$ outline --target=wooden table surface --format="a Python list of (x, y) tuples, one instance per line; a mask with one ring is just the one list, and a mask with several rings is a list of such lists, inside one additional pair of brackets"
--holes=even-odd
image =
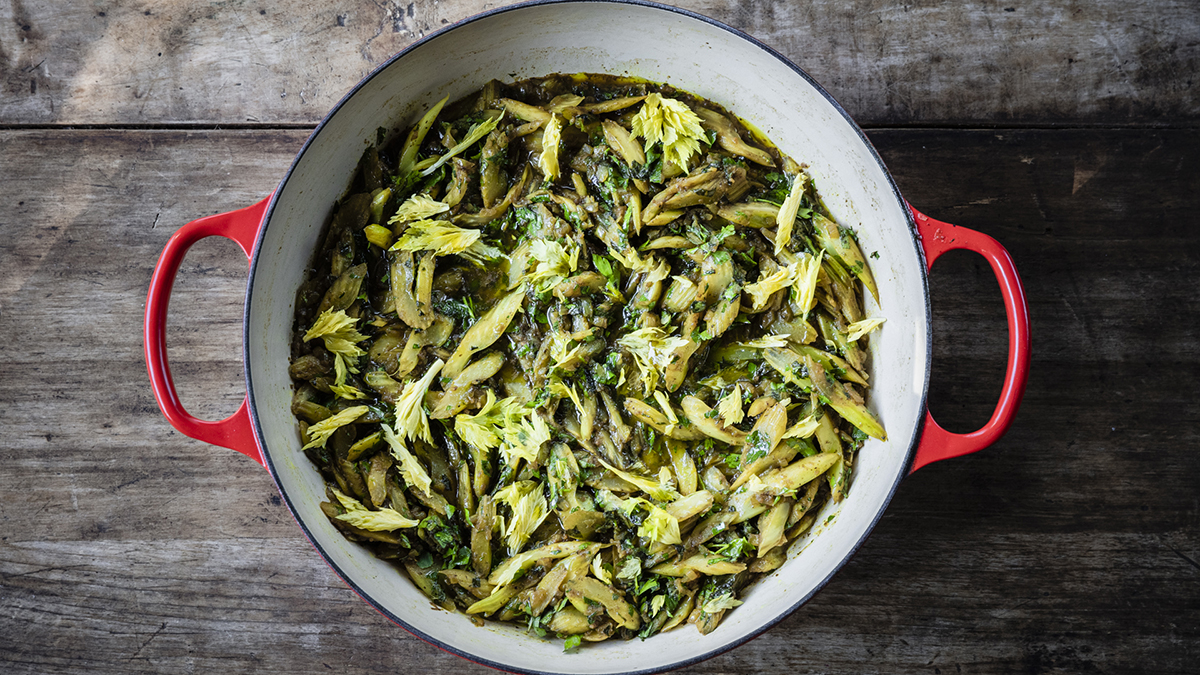
[[(786, 54), (826, 87), (867, 130), (909, 201), (928, 214), (991, 234), (1010, 250), (1025, 281), (1033, 328), (1033, 359), (1024, 406), (1008, 435), (985, 453), (929, 466), (907, 479), (862, 551), (813, 600), (763, 637), (688, 672), (951, 673), (1194, 673), (1200, 671), (1200, 355), (1200, 6), (1193, 0), (992, 1), (690, 0), (679, 4), (738, 27)], [(103, 0), (79, 3), (9, 0), (0, 7), (0, 670), (6, 673), (356, 672), (487, 672), (425, 644), (378, 616), (331, 573), (294, 524), (267, 473), (240, 454), (204, 445), (174, 432), (155, 407), (142, 358), (142, 306), (154, 261), (170, 234), (189, 220), (251, 204), (271, 191), (321, 115), (361, 77), (414, 39), (500, 3), (460, 0), (302, 2)], [(931, 276), (934, 311), (933, 413), (952, 431), (969, 431), (986, 421), (1000, 388), (1007, 338), (997, 285), (983, 259), (958, 251), (939, 261)], [(169, 344), (181, 395), (192, 412), (211, 419), (232, 413), (242, 399), (239, 326), (246, 261), (231, 243), (210, 238), (188, 254), (171, 305)]]

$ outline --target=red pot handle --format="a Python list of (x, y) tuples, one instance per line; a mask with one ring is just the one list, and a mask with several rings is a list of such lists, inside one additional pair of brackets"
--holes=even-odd
[(1010, 255), (996, 240), (985, 234), (930, 218), (909, 205), (919, 233), (929, 268), (946, 251), (957, 249), (971, 250), (987, 258), (999, 283), (1006, 310), (1009, 336), (1009, 349), (1007, 369), (999, 401), (990, 420), (980, 429), (968, 434), (951, 433), (939, 426), (927, 409), (923, 431), (910, 472), (934, 462), (976, 452), (993, 444), (1006, 432), (1016, 415), (1026, 386), (1030, 356), (1030, 339), (1029, 322), (1024, 294), (1020, 279)]
[(205, 421), (192, 416), (184, 409), (175, 389), (167, 360), (166, 331), (167, 310), (176, 275), (188, 249), (199, 240), (211, 236), (222, 236), (237, 243), (249, 261), (252, 254), (260, 225), (270, 197), (253, 206), (196, 220), (182, 227), (170, 237), (155, 267), (147, 296), (144, 333), (146, 359), (151, 385), (158, 405), (172, 426), (185, 435), (211, 444), (239, 451), (260, 464), (265, 463), (255, 438), (248, 410), (248, 398), (243, 401), (237, 412), (222, 421)]

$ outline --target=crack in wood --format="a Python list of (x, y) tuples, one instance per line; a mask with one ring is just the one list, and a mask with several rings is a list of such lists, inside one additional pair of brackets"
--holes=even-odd
[(139, 655), (144, 648), (159, 635), (164, 631), (167, 624), (164, 620), (160, 626), (146, 641), (141, 644), (136, 652), (126, 660), (133, 660), (139, 657)]
[(1164, 542), (1164, 545), (1182, 559), (1198, 570), (1200, 570), (1200, 564), (1174, 547), (1170, 543)]

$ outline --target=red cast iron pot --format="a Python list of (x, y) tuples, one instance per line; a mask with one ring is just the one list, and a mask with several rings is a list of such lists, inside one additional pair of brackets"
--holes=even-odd
[[(981, 450), (996, 441), (1013, 421), (1024, 389), (1030, 354), (1028, 318), (1020, 280), (1009, 254), (991, 237), (923, 216), (904, 201), (879, 157), (854, 122), (818, 84), (776, 52), (736, 30), (690, 12), (641, 2), (567, 2), (516, 5), (470, 19), (416, 42), (363, 80), (321, 121), (273, 195), (252, 207), (191, 222), (172, 235), (155, 269), (147, 300), (145, 331), (146, 358), (156, 399), (172, 426), (190, 437), (240, 451), (267, 468), (301, 528), (328, 563), (355, 591), (393, 621), (437, 646), (487, 665), (520, 672), (628, 673), (661, 671), (698, 661), (743, 643), (784, 618), (823, 585), (866, 539), (904, 475), (929, 463)], [(375, 139), (376, 129), (404, 127), (442, 96), (458, 99), (492, 79), (533, 77), (558, 72), (607, 72), (666, 82), (727, 106), (807, 166), (832, 215), (857, 231), (864, 251), (880, 253), (871, 265), (880, 289), (880, 306), (868, 305), (866, 312), (889, 320), (869, 341), (872, 361), (870, 404), (889, 432), (888, 441), (871, 440), (860, 450), (848, 498), (819, 515), (823, 525), (792, 546), (785, 566), (751, 587), (740, 606), (709, 636), (684, 628), (641, 641), (610, 641), (589, 646), (583, 654), (563, 654), (561, 645), (505, 624), (476, 629), (460, 614), (438, 611), (396, 569), (340, 535), (319, 510), (325, 484), (303, 454), (290, 404), (292, 384), (287, 372), (295, 294), (333, 204), (343, 193), (365, 145)], [(215, 423), (187, 414), (174, 390), (166, 358), (165, 325), (172, 284), (187, 249), (197, 241), (216, 234), (236, 241), (251, 261), (242, 329), (248, 398), (233, 416)], [(952, 434), (939, 427), (925, 408), (932, 345), (927, 270), (945, 250), (972, 250), (987, 258), (999, 282), (1008, 319), (1009, 357), (1001, 398), (988, 424), (972, 434)]]

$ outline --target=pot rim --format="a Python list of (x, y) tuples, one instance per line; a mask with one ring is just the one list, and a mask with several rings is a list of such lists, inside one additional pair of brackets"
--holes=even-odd
[[(827, 100), (857, 135), (881, 170), (906, 219), (913, 247), (924, 272), (921, 276), (926, 327), (933, 327), (926, 260), (914, 218), (884, 162), (861, 128), (827, 90), (791, 60), (751, 35), (717, 20), (689, 10), (645, 0), (532, 0), (483, 12), (444, 27), (416, 41), (395, 54), (366, 75), (329, 110), (304, 143), (271, 197), (260, 224), (251, 258), (243, 312), (243, 363), (250, 416), (255, 437), (267, 470), (298, 526), (329, 567), (353, 592), (389, 620), (425, 642), (469, 661), (498, 670), (536, 675), (555, 675), (559, 672), (517, 668), (459, 649), (432, 636), (383, 607), (332, 560), (300, 517), (289, 496), (280, 483), (274, 462), (263, 441), (264, 433), (259, 420), (250, 366), (249, 322), (259, 252), (280, 194), (313, 142), (339, 110), (375, 77), (414, 50), (438, 39), (460, 27), (509, 12), (560, 4), (596, 4), (629, 5), (666, 11), (711, 25), (750, 43), (786, 66), (803, 79)], [(911, 471), (927, 415), (920, 415), (909, 441), (905, 459), (877, 512), (847, 554), (806, 594), (786, 609), (743, 636), (719, 645), (701, 654), (664, 666), (622, 671), (622, 675), (651, 675), (690, 666), (732, 650), (758, 637), (791, 615), (821, 590), (857, 553), (876, 526), (892, 500), (900, 483)], [(925, 412), (932, 366), (932, 330), (926, 330), (924, 370), (918, 409)]]

